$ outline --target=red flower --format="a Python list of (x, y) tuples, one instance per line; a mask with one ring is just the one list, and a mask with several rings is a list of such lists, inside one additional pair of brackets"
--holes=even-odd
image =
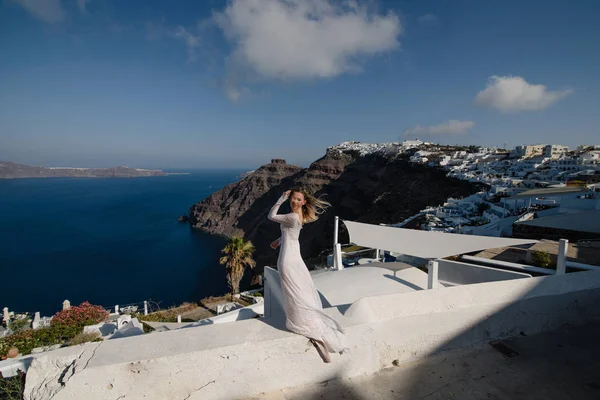
[(86, 301), (77, 306), (73, 306), (69, 309), (60, 311), (56, 313), (51, 322), (52, 325), (61, 325), (82, 327), (88, 325), (93, 325), (103, 321), (108, 317), (108, 313), (100, 306), (95, 306)]

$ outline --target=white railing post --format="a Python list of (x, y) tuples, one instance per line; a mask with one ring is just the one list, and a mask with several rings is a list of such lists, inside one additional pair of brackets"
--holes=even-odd
[(177, 323), (182, 323), (182, 320), (181, 315), (177, 315)]
[(264, 309), (263, 314), (263, 318), (268, 319), (271, 314), (271, 303), (273, 300), (271, 294), (271, 284), (267, 277), (268, 270), (266, 270), (266, 266), (262, 268), (264, 272), (263, 285)]
[(429, 261), (428, 266), (428, 289), (434, 289), (438, 287), (439, 286), (438, 277), (438, 262), (436, 261)]
[(335, 249), (335, 247), (338, 242), (338, 238), (339, 222), (339, 217), (335, 215), (334, 228), (333, 246)]
[(32, 329), (38, 329), (40, 326), (40, 318), (41, 320), (40, 312), (35, 312), (34, 317), (32, 323)]
[(332, 254), (333, 260), (333, 268), (336, 270), (341, 270), (342, 266), (340, 261), (341, 259), (341, 245), (339, 248), (340, 250), (338, 250), (338, 240), (339, 222), (339, 217), (335, 215), (334, 226), (333, 249)]
[(147, 316), (148, 314), (148, 302), (146, 301), (144, 301), (144, 315)]
[(334, 256), (334, 267), (338, 270), (342, 270), (343, 268), (342, 257), (341, 244), (337, 243), (335, 247)]
[(556, 275), (566, 274), (566, 262), (568, 247), (568, 239), (560, 239), (559, 244), (557, 258)]
[(114, 309), (116, 314), (120, 313), (119, 312), (119, 305), (115, 305)]

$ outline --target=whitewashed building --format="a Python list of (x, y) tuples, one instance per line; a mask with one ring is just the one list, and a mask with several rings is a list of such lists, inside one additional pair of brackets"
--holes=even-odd
[(543, 149), (542, 156), (546, 158), (557, 159), (565, 155), (569, 150), (568, 146), (552, 144), (550, 145), (546, 145)]

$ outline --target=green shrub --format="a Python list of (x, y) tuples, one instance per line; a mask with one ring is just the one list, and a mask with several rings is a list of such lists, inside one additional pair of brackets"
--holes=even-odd
[[(179, 306), (167, 309), (154, 312), (147, 315), (144, 315), (140, 313), (131, 316), (138, 318), (139, 321), (158, 322), (177, 322), (177, 316), (189, 312), (199, 307), (196, 303), (190, 303), (186, 302)], [(182, 318), (182, 322), (195, 322), (194, 320), (186, 318)]]
[[(154, 322), (173, 323), (177, 323), (177, 315), (159, 314), (148, 314), (147, 316), (141, 315), (137, 315), (136, 317), (140, 321)], [(188, 318), (182, 318), (182, 323), (189, 322), (196, 322), (195, 320)]]
[(98, 332), (90, 332), (86, 333), (82, 332), (75, 336), (66, 343), (69, 345), (77, 345), (89, 342), (98, 341), (96, 340), (100, 339), (100, 333)]
[(143, 329), (144, 333), (150, 333), (154, 331), (155, 329), (149, 325), (145, 323), (142, 322)]
[[(6, 358), (8, 352), (12, 347), (16, 347), (22, 355), (30, 354), (33, 348), (69, 343), (69, 344), (82, 343), (81, 340), (91, 338), (82, 334), (83, 327), (87, 325), (93, 325), (103, 321), (108, 317), (108, 313), (102, 307), (92, 305), (87, 302), (85, 302), (80, 305), (56, 313), (51, 322), (51, 326), (34, 330), (21, 330), (0, 339), (0, 359)], [(72, 341), (77, 335), (83, 335), (76, 340)], [(87, 341), (97, 340), (96, 336)]]
[(544, 251), (534, 250), (532, 253), (532, 260), (534, 264), (535, 265), (539, 267), (546, 268), (550, 268), (551, 262), (550, 254)]
[(0, 359), (5, 358), (11, 347), (16, 347), (22, 355), (30, 354), (32, 349), (37, 347), (50, 346), (56, 344), (62, 344), (74, 337), (83, 330), (79, 327), (73, 327), (58, 325), (32, 330), (21, 331), (5, 337), (0, 338)]
[(9, 321), (8, 326), (9, 329), (13, 332), (17, 332), (25, 330), (29, 328), (31, 323), (31, 320), (27, 318), (23, 318), (25, 319), (16, 319)]
[(25, 387), (25, 373), (19, 369), (16, 376), (9, 378), (3, 378), (0, 372), (0, 399), (13, 400), (19, 400), (23, 399), (23, 395)]

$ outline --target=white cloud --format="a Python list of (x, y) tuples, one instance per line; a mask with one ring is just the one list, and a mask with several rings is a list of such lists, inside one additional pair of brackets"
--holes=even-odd
[(238, 76), (252, 76), (258, 80), (277, 80), (284, 81), (307, 80), (318, 78), (332, 78), (347, 72), (360, 70), (360, 59), (391, 51), (399, 47), (398, 37), (401, 32), (400, 21), (394, 13), (380, 14), (359, 6), (356, 1), (347, 1), (340, 5), (329, 0), (231, 0), (224, 11), (215, 14), (213, 20), (233, 45), (233, 50), (227, 60), (228, 69)]
[(32, 15), (37, 18), (49, 23), (53, 23), (62, 22), (65, 18), (65, 14), (60, 0), (13, 0), (27, 10)]
[(425, 25), (431, 25), (437, 22), (437, 18), (438, 19), (436, 15), (431, 13), (429, 13), (419, 17), (418, 20), (419, 23)]
[(471, 121), (466, 121), (450, 120), (448, 121), (437, 125), (427, 126), (422, 126), (418, 124), (414, 127), (404, 131), (404, 136), (412, 136), (416, 137), (421, 136), (444, 135), (459, 135), (466, 134), (470, 129), (474, 127), (475, 122)]
[(545, 85), (528, 83), (524, 78), (520, 77), (504, 76), (492, 76), (489, 80), (487, 87), (478, 93), (474, 100), (475, 105), (494, 108), (503, 112), (515, 112), (531, 110), (542, 110), (550, 106), (565, 97), (574, 92), (570, 89), (559, 91), (548, 91)]

